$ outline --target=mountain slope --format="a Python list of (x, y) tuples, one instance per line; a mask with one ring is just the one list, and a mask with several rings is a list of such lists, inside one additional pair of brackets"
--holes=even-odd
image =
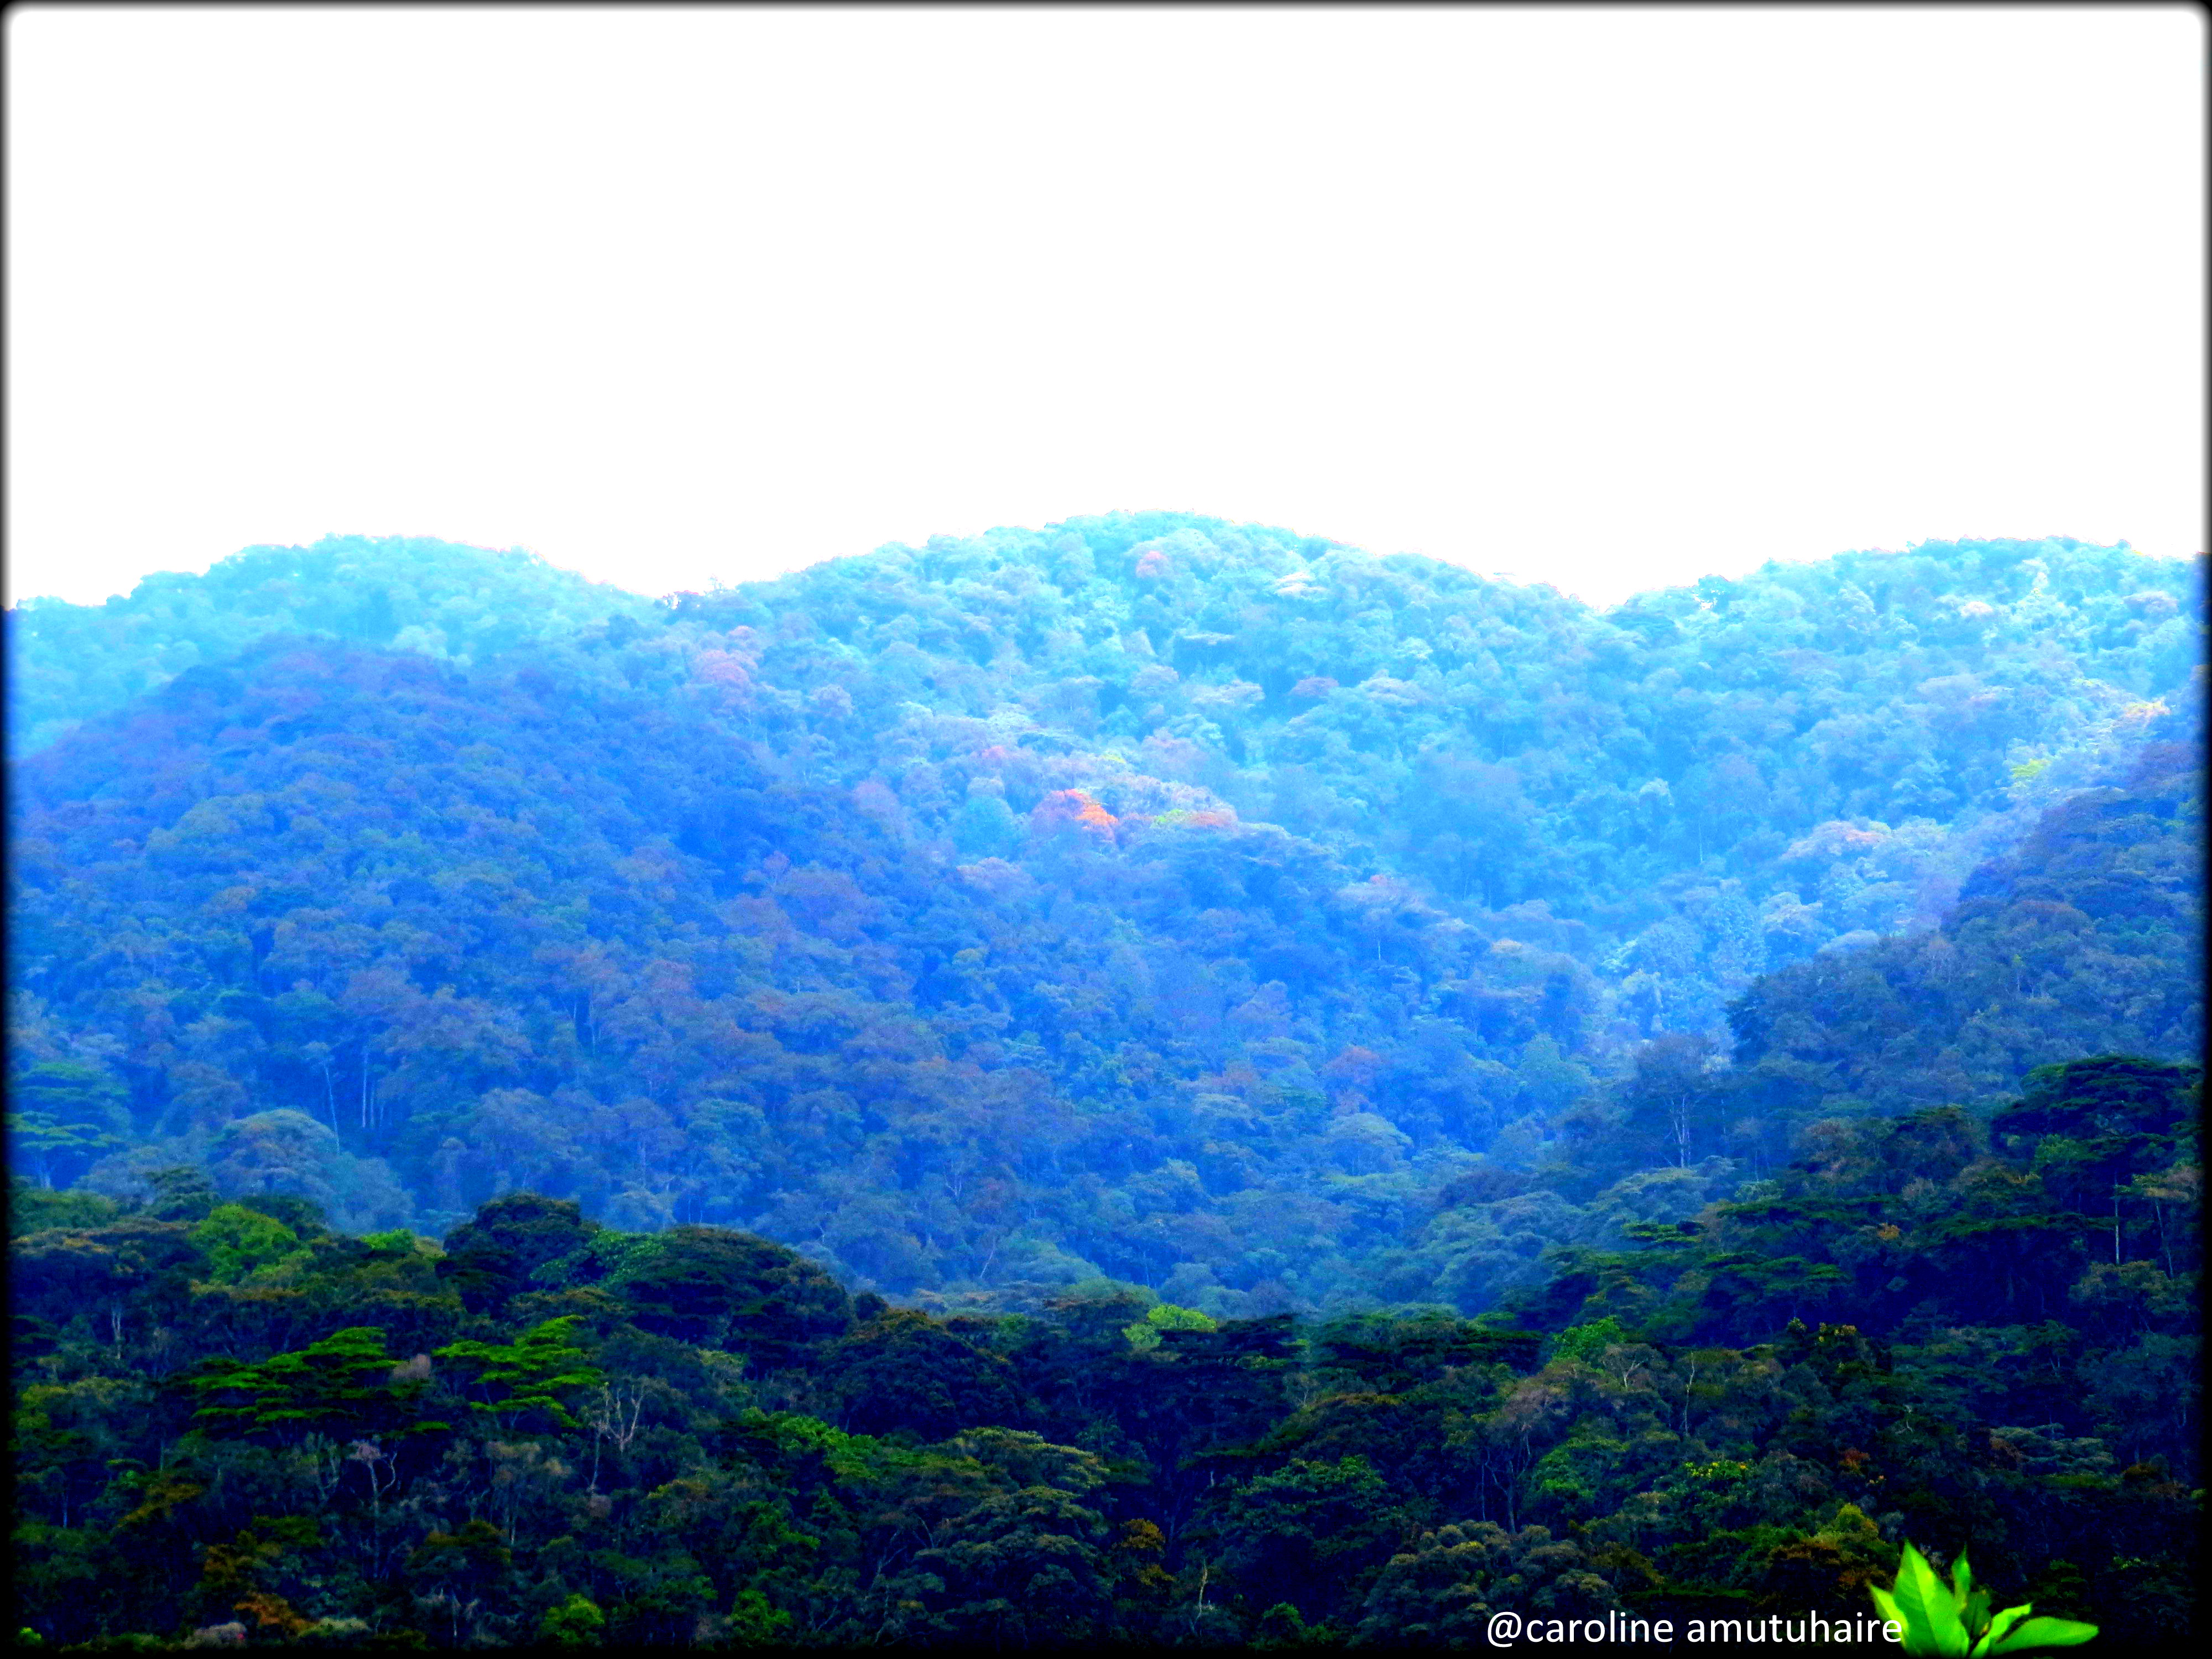
[[(1825, 1167), (1851, 1147), (1893, 1140), (1892, 1186), (1939, 1170), (1910, 1162), (1900, 1122), (1948, 1125), (1936, 1140), (1989, 1139), (1992, 1115), (2043, 1073), (2100, 1052), (2193, 1061), (2203, 1046), (2203, 765), (2195, 740), (2150, 744), (2119, 784), (2083, 792), (2049, 810), (2016, 850), (1979, 868), (1939, 927), (1823, 955), (1759, 977), (1729, 1008), (1735, 1041), (1726, 1060), (1698, 1036), (1674, 1034), (1644, 1047), (1630, 1072), (1472, 1165), (1438, 1192), (1433, 1212), (1414, 1218), (1402, 1240), (1365, 1262), (1380, 1301), (1441, 1303), (1480, 1314), (1550, 1282), (1558, 1255), (1659, 1240), (1753, 1179)], [(2196, 735), (2174, 720), (2168, 738)]]
[(1133, 514), (883, 552), (456, 660), (325, 639), (272, 635), (71, 732), (15, 769), (14, 1066), (43, 1079), (35, 1149), (55, 1177), (128, 1191), (161, 1162), (203, 1162), (228, 1190), (310, 1192), (352, 1225), (448, 1223), (495, 1193), (532, 1186), (632, 1227), (700, 1219), (754, 1226), (862, 1282), (905, 1292), (1119, 1275), (1228, 1315), (1371, 1295), (1370, 1271), (1456, 1178), (1555, 1162), (1573, 1121), (1601, 1121), (1645, 1036), (1711, 1034), (1762, 969), (1942, 915), (1971, 868), (2142, 747), (2197, 656), (2197, 568), (2071, 544), (1971, 544), (1845, 558), (1654, 596), (1603, 617), (1557, 595), (1248, 526)]
[(128, 594), (91, 607), (50, 599), (29, 599), (7, 611), (10, 751), (20, 756), (46, 745), (78, 721), (119, 707), (194, 665), (216, 663), (269, 634), (298, 633), (415, 650), (465, 661), (617, 615), (647, 617), (653, 606), (634, 595), (580, 578), (524, 552), (487, 550), (428, 538), (331, 537), (307, 548), (256, 547), (221, 561), (202, 577), (168, 573), (147, 576)]
[(2165, 1056), (2191, 1054), (2202, 1034), (2203, 770), (2195, 735), (2149, 746), (2118, 786), (2086, 790), (2051, 809), (2021, 845), (1977, 871), (1940, 928), (1830, 956), (1763, 979), (1732, 1010), (1738, 1063), (1760, 1079), (1762, 1115), (1777, 1118), (1869, 1107), (1895, 1113), (1960, 1101), (1989, 1102), (2015, 1088), (2030, 1070), (2101, 1048)]

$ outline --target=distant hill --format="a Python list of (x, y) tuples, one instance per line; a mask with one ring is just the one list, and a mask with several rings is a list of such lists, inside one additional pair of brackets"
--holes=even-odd
[[(1886, 1123), (1942, 1121), (1948, 1141), (1988, 1136), (1991, 1116), (2036, 1076), (2096, 1053), (2188, 1058), (2202, 1052), (2203, 775), (2197, 722), (2170, 718), (2125, 778), (2061, 800), (2010, 853), (1978, 868), (1940, 927), (1822, 954), (1759, 977), (1729, 1007), (1734, 1042), (1718, 1049), (1695, 1034), (1671, 1034), (1644, 1047), (1626, 1076), (1550, 1116), (1518, 1162), (1486, 1157), (1441, 1190), (1436, 1211), (1367, 1263), (1379, 1299), (1444, 1303), (1471, 1315), (1526, 1295), (1559, 1273), (1557, 1251), (1629, 1244), (1653, 1224), (1686, 1223), (1715, 1201), (1829, 1168), (1838, 1150), (1882, 1141)], [(1903, 1160), (1911, 1136), (1899, 1131), (1893, 1188), (1920, 1174), (1956, 1175)]]
[(2127, 776), (2054, 805), (2021, 843), (1976, 871), (1938, 928), (1825, 956), (1760, 980), (1732, 1010), (1737, 1058), (1765, 1116), (1832, 1113), (1844, 1104), (1891, 1113), (2003, 1097), (2032, 1070), (2100, 1048), (2166, 1056), (2191, 1053), (2203, 1031), (2203, 866), (2205, 842), (2201, 725), (2174, 722), (2181, 738), (2148, 746)]
[[(129, 1192), (161, 1163), (201, 1164), (224, 1190), (308, 1193), (348, 1225), (448, 1224), (495, 1193), (532, 1187), (626, 1227), (738, 1224), (799, 1248), (858, 1286), (953, 1297), (1111, 1273), (1227, 1317), (1370, 1298), (1481, 1304), (1501, 1282), (1474, 1256), (1395, 1258), (1442, 1200), (1521, 1205), (1494, 1249), (1528, 1259), (1574, 1231), (1721, 1195), (1814, 1115), (1911, 1104), (1918, 1087), (1863, 1085), (1859, 1049), (1746, 1110), (1769, 1114), (1632, 1201), (1620, 1183), (1667, 1164), (1668, 1065), (1727, 1037), (1730, 1003), (1780, 1006), (1898, 948), (1875, 941), (1952, 916), (1971, 872), (2010, 857), (2027, 879), (2070, 799), (2124, 778), (2201, 690), (2203, 568), (2067, 541), (1937, 544), (1704, 581), (1601, 614), (1550, 590), (1187, 514), (1126, 514), (891, 550), (656, 607), (545, 572), (545, 602), (497, 598), (544, 566), (412, 544), (410, 594), (483, 593), (430, 634), (398, 600), (369, 623), (193, 586), (186, 609), (242, 641), (19, 758), (13, 774), (13, 1067), (40, 1103), (17, 1142), (58, 1180)], [(2078, 951), (2002, 995), (2057, 997), (2084, 1049), (2186, 1042), (2180, 1012), (2100, 1008)], [(2044, 1049), (1974, 1036), (1960, 1073), (1976, 1092), (2009, 1090)], [(2154, 964), (2185, 947), (2193, 909), (2127, 934)], [(2192, 835), (2180, 793), (2158, 835)]]
[(296, 633), (416, 651), (467, 661), (617, 615), (643, 617), (653, 607), (637, 596), (562, 571), (530, 554), (483, 550), (427, 538), (329, 537), (310, 547), (255, 547), (226, 558), (204, 574), (157, 574), (145, 577), (131, 593), (94, 606), (33, 597), (8, 609), (9, 738), (18, 757), (46, 746), (79, 720), (116, 708), (194, 665), (222, 660), (268, 634)]

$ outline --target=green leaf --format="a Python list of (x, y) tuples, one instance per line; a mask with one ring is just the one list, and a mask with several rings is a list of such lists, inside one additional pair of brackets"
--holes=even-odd
[(2033, 1613), (2033, 1604), (2021, 1604), (1999, 1611), (1991, 1620), (1986, 1632), (1972, 1649), (1972, 1655), (1977, 1656), (1996, 1651), (1996, 1646), (2009, 1629)]
[(1969, 1595), (1965, 1604), (1960, 1610), (1962, 1625), (1971, 1638), (1978, 1638), (1985, 1632), (1990, 1621), (1990, 1598), (1986, 1589), (1977, 1588)]
[(1892, 1596), (1904, 1626), (1903, 1646), (1907, 1653), (1946, 1656), (1966, 1656), (1972, 1645), (1948, 1589), (1914, 1546), (1906, 1542)]
[(1963, 1549), (1953, 1565), (1952, 1577), (1954, 1603), (1971, 1643), (1984, 1633), (1990, 1621), (1988, 1592), (1974, 1585), (1966, 1553)]
[(1869, 1585), (1869, 1592), (1884, 1621), (1896, 1624), (1901, 1631), (1907, 1627), (1908, 1621), (1905, 1613), (1890, 1593), (1878, 1587)]
[(2093, 1624), (2048, 1617), (2029, 1618), (2011, 1628), (2001, 1640), (1992, 1642), (1983, 1650), (1991, 1655), (2022, 1652), (2032, 1649), (2079, 1645), (2096, 1638), (2100, 1628)]

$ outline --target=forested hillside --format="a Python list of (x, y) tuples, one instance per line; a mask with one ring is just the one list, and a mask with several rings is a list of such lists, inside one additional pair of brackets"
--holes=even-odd
[(617, 616), (649, 616), (648, 601), (582, 579), (524, 553), (492, 551), (425, 538), (329, 537), (308, 548), (254, 547), (219, 562), (203, 577), (158, 573), (98, 607), (31, 597), (8, 611), (9, 741), (16, 756), (43, 747), (83, 719), (116, 708), (197, 665), (219, 661), (271, 633), (293, 632), (420, 652), (465, 661)]
[(1624, 1249), (1571, 1252), (1506, 1321), (1405, 1313), (1218, 1322), (1127, 1284), (1074, 1284), (1024, 1313), (935, 1315), (848, 1291), (799, 1255), (741, 1232), (684, 1225), (644, 1236), (597, 1227), (570, 1202), (509, 1194), (434, 1243), (402, 1231), (345, 1237), (291, 1196), (223, 1202), (193, 1170), (167, 1171), (143, 1205), (18, 1185), (12, 1210), (17, 1623), (40, 1638), (462, 1647), (507, 1643), (1025, 1646), (1071, 1643), (1482, 1645), (1488, 1616), (1668, 1619), (1674, 1641), (1732, 1650), (1747, 1622), (1865, 1617), (1909, 1540), (1945, 1561), (1964, 1551), (1996, 1601), (2101, 1626), (2100, 1649), (2181, 1650), (2191, 1626), (2198, 1511), (2195, 1292), (2201, 1188), (2197, 1068), (2105, 1057), (2042, 1071), (1989, 1122), (1954, 1108), (1832, 1125), (1757, 1191), (1684, 1224), (1645, 1224)]
[[(1552, 592), (1207, 520), (1143, 514), (890, 550), (562, 632), (468, 634), (477, 655), (431, 655), (395, 606), (389, 644), (272, 634), (87, 723), (15, 767), (12, 1048), (19, 1167), (125, 1198), (158, 1166), (199, 1166), (226, 1196), (294, 1192), (349, 1227), (446, 1229), (501, 1191), (540, 1190), (618, 1227), (737, 1224), (795, 1246), (856, 1288), (1007, 1302), (1104, 1273), (1222, 1317), (1418, 1301), (1474, 1313), (1539, 1273), (1542, 1245), (1604, 1243), (1624, 1219), (1676, 1218), (1785, 1163), (1805, 1126), (1828, 1117), (2003, 1098), (2035, 1065), (2115, 1048), (2176, 1060), (2195, 1054), (2201, 784), (2192, 756), (2202, 568), (2064, 542), (1935, 544), (1705, 582), (1601, 615)], [(323, 615), (352, 584), (303, 563), (289, 614)]]
[(11, 611), (9, 1107), (18, 1624), (42, 1640), (337, 1645), (1481, 1643), (1490, 1611), (1693, 1620), (1866, 1615), (1907, 1540), (2113, 1642), (2184, 1642), (2197, 1568), (2203, 568), (2066, 541), (1926, 544), (1650, 594), (1612, 612), (1439, 564), (1182, 515), (1148, 514), (881, 550), (771, 582), (647, 603), (511, 556), (407, 541), (258, 550), (104, 606)]

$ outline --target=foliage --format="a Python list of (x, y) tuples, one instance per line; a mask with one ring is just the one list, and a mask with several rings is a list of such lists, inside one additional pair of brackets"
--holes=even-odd
[[(1903, 1529), (1967, 1531), (1990, 1577), (2076, 1624), (2012, 1623), (1999, 1638), (2096, 1625), (2115, 1640), (2174, 1640), (2189, 1624), (2196, 1518), (2194, 1211), (2122, 1227), (2122, 1262), (2060, 1261), (2051, 1316), (2036, 1322), (1985, 1274), (1945, 1265), (1960, 1228), (2041, 1210), (2033, 1171), (2049, 1139), (2101, 1122), (2182, 1153), (2194, 1147), (2193, 1072), (2099, 1058), (2042, 1076), (2002, 1121), (2025, 1127), (1938, 1186), (1916, 1172), (1956, 1125), (1904, 1122), (1822, 1148), (1765, 1198), (1714, 1206), (1687, 1237), (1668, 1227), (1612, 1255), (1562, 1254), (1522, 1329), (1434, 1310), (1213, 1321), (1106, 1280), (1071, 1287), (1019, 1316), (923, 1311), (863, 1295), (830, 1319), (802, 1258), (767, 1241), (700, 1229), (692, 1261), (744, 1263), (752, 1300), (699, 1347), (656, 1331), (671, 1306), (646, 1237), (595, 1228), (531, 1194), (489, 1203), (429, 1255), (415, 1238), (347, 1239), (307, 1212), (155, 1222), (128, 1204), (14, 1241), (17, 1581), (23, 1619), (50, 1644), (240, 1623), (265, 1638), (317, 1644), (384, 1638), (441, 1647), (660, 1643), (850, 1646), (877, 1639), (1022, 1648), (1077, 1643), (1477, 1641), (1492, 1609), (1547, 1618), (1845, 1616), (1875, 1589), (1903, 1604), (1921, 1592)], [(1759, 1277), (1762, 1253), (1811, 1248), (1844, 1271), (1817, 1327), (1789, 1318), (1798, 1271)], [(218, 1284), (215, 1266), (260, 1218), (291, 1261), (282, 1282)], [(483, 1279), (438, 1267), (538, 1255), (560, 1269), (468, 1311)], [(73, 1285), (132, 1239), (144, 1265), (117, 1283), (122, 1338)], [(350, 1320), (368, 1303), (462, 1334), (415, 1352)], [(1911, 1229), (1934, 1255), (1911, 1303), (1890, 1288)], [(1987, 1608), (1960, 1563), (1945, 1601), (1972, 1626)], [(789, 1333), (781, 1348), (743, 1349), (746, 1327)], [(2155, 1371), (2150, 1338), (2171, 1344), (2180, 1368)]]
[[(487, 1200), (527, 1188), (617, 1228), (671, 1235), (657, 1265), (518, 1255), (467, 1303), (655, 1272), (670, 1287), (659, 1334), (704, 1341), (744, 1305), (671, 1231), (703, 1224), (793, 1242), (854, 1288), (1023, 1304), (1103, 1273), (1218, 1320), (1397, 1302), (1479, 1310), (1540, 1279), (1543, 1243), (1607, 1243), (1788, 1163), (1805, 1127), (1830, 1116), (2003, 1100), (2034, 1066), (2086, 1053), (2195, 1054), (2201, 808), (2191, 742), (2200, 568), (2069, 542), (1925, 544), (1650, 595), (1602, 615), (1554, 593), (1258, 528), (1166, 514), (1115, 516), (846, 559), (784, 580), (623, 610), (515, 556), (406, 543), (259, 553), (159, 587), (228, 643), (14, 763), (11, 1025), (21, 1168), (122, 1199), (169, 1166), (200, 1169), (222, 1200), (294, 1196), (357, 1231), (447, 1231)], [(405, 589), (479, 607), (443, 653), (409, 643)], [(379, 560), (398, 633), (331, 611)], [(1444, 1195), (1473, 1179), (1521, 1185), (1473, 1214)]]
[(1162, 1332), (1170, 1329), (1216, 1330), (1216, 1322), (1201, 1312), (1162, 1302), (1147, 1310), (1144, 1318), (1124, 1328), (1124, 1333), (1133, 1348), (1146, 1352), (1159, 1346)]
[(319, 636), (416, 650), (465, 661), (616, 616), (635, 618), (650, 614), (650, 606), (635, 596), (580, 579), (521, 551), (495, 552), (424, 538), (329, 537), (308, 548), (254, 547), (219, 562), (203, 576), (157, 573), (97, 607), (33, 597), (9, 608), (7, 647), (10, 665), (9, 730), (10, 750), (20, 755), (51, 743), (81, 721), (152, 690), (194, 665), (219, 660), (272, 633)]
[(185, 1386), (210, 1401), (192, 1413), (192, 1419), (207, 1424), (210, 1431), (273, 1432), (287, 1437), (309, 1431), (331, 1435), (436, 1432), (447, 1425), (413, 1420), (412, 1409), (422, 1390), (416, 1379), (398, 1376), (402, 1364), (385, 1349), (385, 1333), (372, 1328), (346, 1328), (299, 1350), (251, 1364), (223, 1357), (210, 1358)]
[[(517, 558), (410, 543), (260, 552), (90, 614), (21, 607), (43, 746), (11, 763), (10, 1269), (18, 1606), (40, 1640), (432, 1645), (1480, 1644), (1492, 1609), (1553, 1618), (1864, 1619), (1869, 1590), (1923, 1599), (1905, 1536), (1966, 1539), (1990, 1586), (2125, 1644), (2178, 1645), (2193, 1620), (2200, 1474), (2201, 568), (2069, 542), (1927, 544), (1647, 596), (1610, 612), (1442, 566), (1184, 515), (1122, 515), (880, 552), (738, 590), (617, 604)], [(1981, 1617), (1962, 1559), (1944, 1605)]]
[(210, 1282), (227, 1285), (281, 1277), (286, 1268), (307, 1262), (311, 1253), (301, 1247), (297, 1233), (277, 1219), (234, 1203), (218, 1206), (187, 1235), (208, 1256)]
[(474, 1384), (489, 1397), (469, 1401), (471, 1409), (489, 1414), (509, 1428), (534, 1415), (547, 1418), (563, 1427), (580, 1426), (564, 1399), (604, 1385), (605, 1374), (588, 1364), (587, 1352), (570, 1340), (581, 1316), (569, 1314), (546, 1320), (521, 1334), (513, 1343), (501, 1345), (466, 1340), (436, 1349), (433, 1357), (475, 1370)]
[(112, 1075), (76, 1060), (49, 1060), (23, 1068), (11, 1079), (7, 1121), (9, 1135), (39, 1173), (41, 1184), (52, 1188), (56, 1174), (79, 1174), (105, 1151), (124, 1146), (129, 1127), (125, 1091)]
[(605, 1624), (605, 1615), (598, 1607), (580, 1592), (572, 1592), (562, 1602), (542, 1614), (536, 1631), (540, 1640), (553, 1646), (598, 1645)]
[(1915, 1654), (1996, 1655), (2081, 1645), (2099, 1633), (2094, 1625), (2048, 1617), (2032, 1618), (2033, 1604), (2022, 1604), (1991, 1613), (1987, 1591), (1974, 1585), (1965, 1553), (1955, 1559), (1948, 1586), (1909, 1542), (1904, 1545), (1897, 1585), (1889, 1593), (1875, 1587), (1870, 1592), (1884, 1619), (1899, 1627), (1905, 1652)]

